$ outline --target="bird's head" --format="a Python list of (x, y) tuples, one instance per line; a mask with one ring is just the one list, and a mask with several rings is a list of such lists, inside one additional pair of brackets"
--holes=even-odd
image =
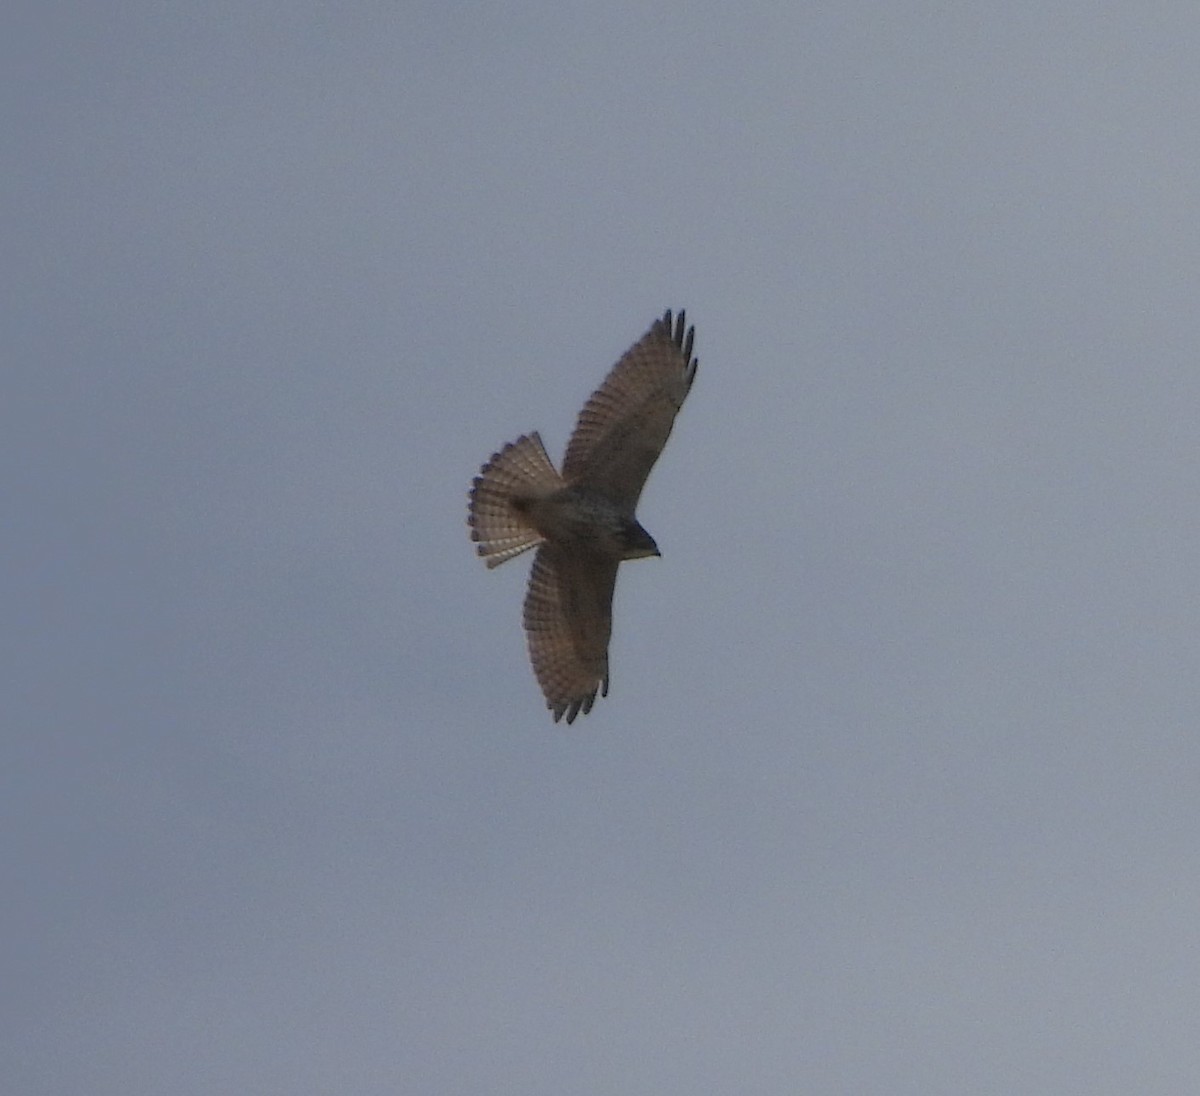
[(661, 555), (655, 541), (645, 529), (636, 521), (630, 520), (623, 524), (621, 532), (621, 538), (623, 549), (622, 559), (627, 560), (650, 557), (657, 557)]

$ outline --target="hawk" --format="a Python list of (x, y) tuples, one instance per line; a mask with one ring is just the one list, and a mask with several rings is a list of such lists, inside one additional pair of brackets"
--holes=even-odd
[(655, 541), (634, 517), (639, 496), (694, 380), (698, 363), (692, 356), (694, 334), (681, 310), (674, 320), (669, 310), (623, 355), (581, 410), (559, 474), (548, 456), (537, 431), (522, 436), (493, 455), (474, 480), (470, 495), (468, 524), (479, 554), (490, 569), (536, 546), (523, 615), (531, 664), (555, 721), (591, 711), (598, 692), (607, 696), (609, 682), (608, 647), (611, 631), (611, 606), (619, 562), (660, 555)]

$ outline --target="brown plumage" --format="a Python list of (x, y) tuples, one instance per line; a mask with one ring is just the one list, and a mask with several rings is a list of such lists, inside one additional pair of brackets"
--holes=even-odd
[(537, 546), (524, 607), (524, 622), (533, 669), (556, 721), (590, 711), (598, 694), (607, 695), (611, 604), (619, 562), (659, 554), (654, 541), (634, 518), (642, 488), (671, 431), (675, 417), (694, 381), (698, 362), (692, 357), (694, 329), (686, 327), (683, 310), (673, 321), (669, 310), (616, 364), (582, 409), (565, 455), (562, 475), (555, 470), (536, 432), (521, 437), (494, 454), (474, 480), (469, 507), (471, 537), (489, 568)]

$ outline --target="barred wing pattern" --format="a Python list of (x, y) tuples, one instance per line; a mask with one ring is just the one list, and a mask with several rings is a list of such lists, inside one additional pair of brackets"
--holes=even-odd
[(669, 310), (617, 362), (580, 412), (564, 460), (562, 476), (554, 469), (536, 433), (526, 434), (494, 453), (472, 482), (468, 512), (471, 539), (490, 568), (536, 546), (524, 607), (524, 624), (532, 667), (555, 721), (573, 722), (581, 712), (586, 714), (609, 687), (608, 647), (612, 628), (612, 602), (619, 563), (658, 554), (654, 541), (636, 519), (635, 509), (645, 483), (670, 434), (676, 416), (696, 378), (697, 362), (692, 356), (694, 333), (681, 309), (675, 318)]
[(556, 722), (565, 715), (569, 725), (580, 712), (589, 713), (598, 694), (607, 695), (609, 677), (607, 652), (611, 629), (611, 608), (618, 562), (564, 551), (544, 543), (534, 557), (524, 608), (524, 622), (532, 666)]
[(564, 459), (563, 475), (566, 480), (599, 490), (632, 515), (647, 478), (667, 440), (677, 414), (695, 378), (698, 362), (692, 358), (694, 328), (687, 328), (682, 309), (673, 323), (669, 309), (641, 340), (627, 351), (582, 409)]

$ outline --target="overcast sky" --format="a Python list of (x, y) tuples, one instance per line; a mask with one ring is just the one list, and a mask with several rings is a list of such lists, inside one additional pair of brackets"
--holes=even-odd
[[(19, 1096), (599, 1094), (1189, 1094), (1200, 1072), (1200, 600), (1197, 596), (1200, 367), (1200, 14), (1192, 3), (571, 3), (157, 4), (18, 4), (0, 42), (3, 115), (2, 652), (0, 1088)], [(664, 556), (621, 568), (608, 698), (570, 728), (552, 723), (528, 666), (519, 622), (527, 557), (488, 573), (466, 537), (466, 491), (480, 464), (505, 441), (537, 428), (557, 461), (580, 406), (622, 351), (667, 307), (695, 322), (700, 374), (638, 511)]]

